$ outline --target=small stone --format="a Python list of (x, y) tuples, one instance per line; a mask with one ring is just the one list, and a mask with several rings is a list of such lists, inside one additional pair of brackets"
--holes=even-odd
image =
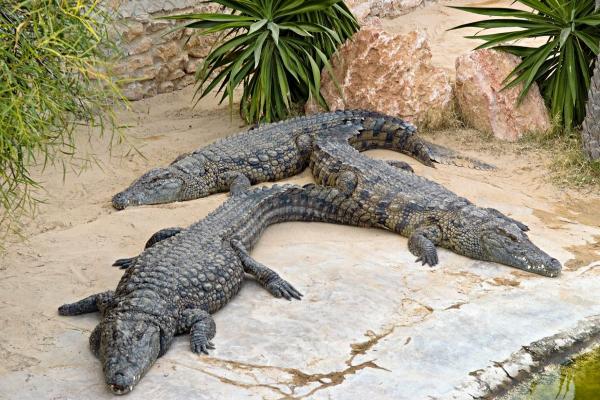
[(156, 79), (160, 82), (167, 80), (168, 74), (169, 76), (170, 71), (167, 65), (164, 65), (160, 67), (157, 73)]
[(173, 81), (182, 77), (186, 75), (185, 71), (184, 71), (180, 69), (178, 70), (176, 70), (170, 73), (167, 78), (168, 81)]
[(175, 84), (175, 89), (178, 90), (182, 89), (186, 87), (195, 83), (195, 79), (193, 75), (187, 75), (179, 79), (174, 82)]
[(196, 73), (196, 72), (201, 66), (204, 61), (203, 59), (191, 58), (191, 60), (190, 58), (183, 69), (187, 72), (185, 73), (191, 74)]
[(153, 65), (153, 61), (151, 56), (147, 54), (143, 54), (145, 55), (140, 55), (129, 57), (120, 62), (115, 66), (113, 67), (112, 72), (117, 75), (122, 76), (126, 75), (131, 76), (132, 72), (145, 67)]
[(148, 37), (144, 37), (139, 40), (128, 46), (127, 54), (131, 56), (132, 55), (134, 55), (144, 53), (151, 49), (152, 45), (152, 40)]
[(157, 47), (154, 53), (155, 57), (159, 58), (160, 60), (164, 62), (176, 56), (181, 50), (179, 44), (176, 42), (169, 42), (171, 43), (164, 44)]
[(169, 81), (165, 81), (165, 82), (160, 83), (158, 87), (158, 93), (163, 93), (172, 92), (175, 86), (173, 82)]
[(200, 58), (206, 58), (218, 38), (216, 34), (211, 35), (201, 36), (197, 34), (193, 34), (186, 43), (184, 47), (185, 49), (191, 57)]
[(152, 33), (168, 29), (173, 25), (173, 23), (167, 20), (152, 20), (148, 23), (147, 28), (148, 32)]
[(172, 72), (178, 70), (183, 70), (188, 62), (188, 58), (187, 54), (183, 53), (175, 57), (169, 61), (167, 65), (170, 71)]
[(122, 92), (125, 97), (129, 100), (132, 101), (141, 100), (144, 96), (144, 92), (143, 87), (140, 83), (136, 82), (129, 84), (122, 88)]
[(131, 20), (127, 22), (127, 26), (125, 31), (123, 33), (123, 37), (129, 42), (130, 42), (144, 33), (144, 25), (140, 22), (132, 20)]

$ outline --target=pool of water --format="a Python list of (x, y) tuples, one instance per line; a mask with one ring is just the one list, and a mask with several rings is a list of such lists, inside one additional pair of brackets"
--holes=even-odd
[(543, 372), (530, 381), (520, 385), (508, 394), (500, 399), (505, 400), (600, 400), (600, 347), (593, 351), (577, 358), (573, 361), (562, 365), (550, 366)]

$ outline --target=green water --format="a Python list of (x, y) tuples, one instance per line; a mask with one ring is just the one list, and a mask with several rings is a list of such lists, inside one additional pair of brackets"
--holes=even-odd
[(545, 371), (531, 381), (520, 385), (507, 395), (502, 397), (503, 400), (600, 400), (600, 348), (582, 356), (567, 364), (547, 368)]

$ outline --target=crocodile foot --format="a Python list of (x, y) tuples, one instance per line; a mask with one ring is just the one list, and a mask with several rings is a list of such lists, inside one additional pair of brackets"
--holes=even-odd
[(295, 299), (300, 300), (303, 295), (290, 284), (290, 283), (279, 277), (266, 285), (266, 289), (274, 296), (278, 298), (282, 297), (288, 300)]

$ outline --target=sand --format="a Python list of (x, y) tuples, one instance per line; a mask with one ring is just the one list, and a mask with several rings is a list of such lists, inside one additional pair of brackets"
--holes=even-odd
[[(549, 179), (549, 154), (531, 149), (514, 153), (515, 147), (485, 140), (471, 130), (455, 129), (437, 133), (433, 140), (497, 165), (494, 173), (444, 165), (432, 170), (402, 155), (383, 151), (368, 152), (372, 157), (405, 160), (419, 173), (484, 206), (496, 208), (530, 225), (532, 240), (566, 265), (564, 275), (554, 280), (521, 272), (504, 266), (474, 261), (440, 249), (440, 265), (432, 269), (415, 264), (403, 238), (388, 232), (314, 223), (287, 223), (268, 228), (252, 255), (282, 274), (306, 295), (302, 302), (277, 301), (251, 281), (227, 307), (215, 315), (217, 325), (216, 350), (208, 357), (191, 354), (186, 336), (179, 337), (166, 355), (156, 364), (129, 398), (308, 398), (396, 398), (400, 399), (443, 398), (476, 370), (503, 359), (530, 342), (574, 327), (581, 320), (600, 313), (600, 253), (600, 194), (555, 187)], [(115, 287), (123, 272), (109, 266), (116, 259), (137, 254), (150, 234), (167, 226), (185, 226), (205, 216), (226, 199), (225, 193), (187, 202), (114, 211), (109, 198), (151, 167), (167, 164), (180, 154), (242, 129), (242, 121), (210, 98), (191, 108), (192, 88), (131, 104), (132, 110), (118, 113), (132, 144), (143, 153), (143, 157), (126, 145), (114, 145), (110, 153), (104, 150), (108, 139), (80, 139), (80, 155), (95, 152), (97, 163), (79, 173), (50, 167), (38, 174), (47, 191), (36, 218), (24, 221), (23, 238), (11, 237), (5, 242), (7, 252), (0, 257), (0, 398), (41, 399), (80, 399), (111, 398), (104, 388), (100, 366), (87, 349), (87, 337), (97, 322), (97, 315), (66, 318), (57, 316), (58, 305)], [(473, 18), (437, 4), (385, 23), (387, 29), (400, 31), (423, 25), (430, 33), (435, 64), (452, 70), (455, 57), (472, 48), (474, 43), (460, 38), (464, 33), (446, 32), (446, 28)], [(285, 182), (311, 183), (308, 171)]]

